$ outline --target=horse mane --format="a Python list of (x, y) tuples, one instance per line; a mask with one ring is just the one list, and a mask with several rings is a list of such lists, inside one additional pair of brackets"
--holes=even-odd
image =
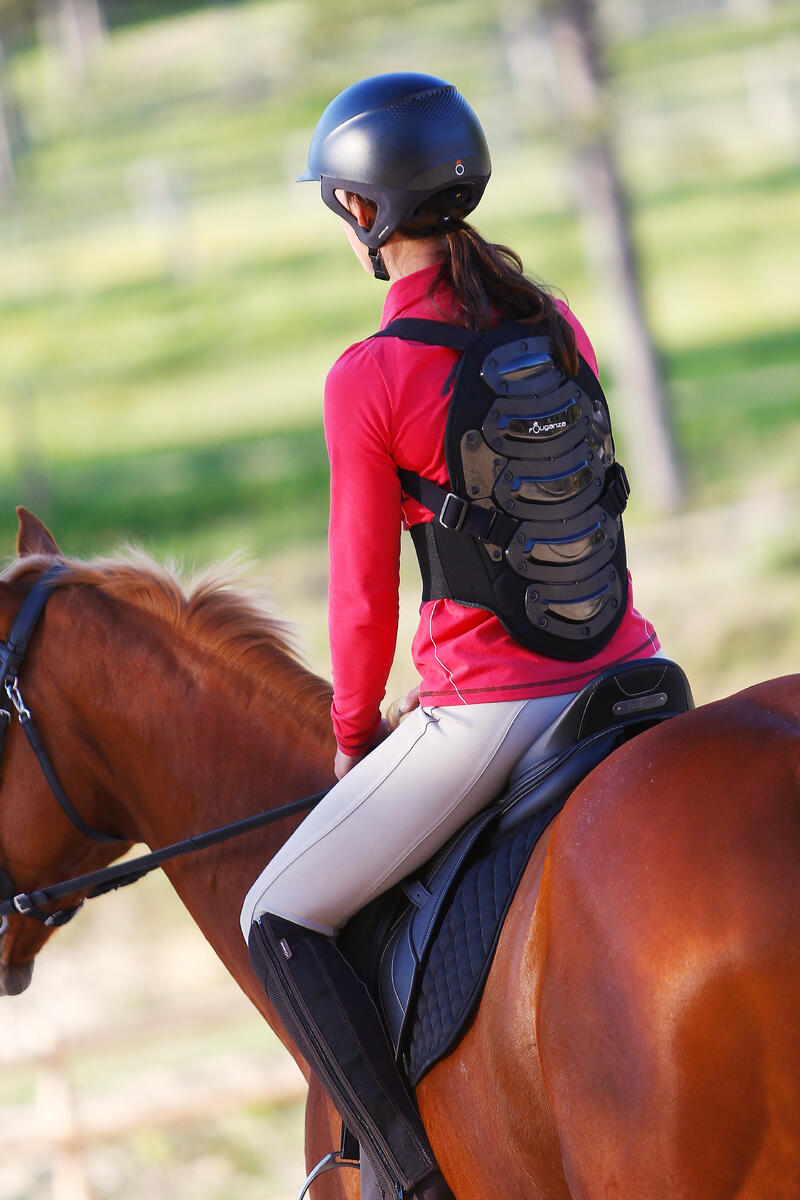
[[(227, 670), (237, 671), (252, 681), (269, 688), (271, 694), (298, 713), (302, 719), (318, 722), (323, 729), (329, 729), (329, 711), (332, 693), (330, 685), (307, 668), (295, 643), (293, 628), (270, 611), (263, 595), (250, 585), (246, 592), (240, 583), (236, 588), (224, 572), (232, 570), (232, 562), (205, 570), (185, 591), (173, 570), (157, 562), (142, 551), (130, 549), (122, 556), (86, 561), (64, 559), (65, 571), (54, 580), (56, 587), (71, 585), (94, 587), (113, 598), (143, 610), (222, 662)], [(54, 564), (51, 558), (35, 555), (13, 561), (1, 575), (7, 583), (38, 575)]]

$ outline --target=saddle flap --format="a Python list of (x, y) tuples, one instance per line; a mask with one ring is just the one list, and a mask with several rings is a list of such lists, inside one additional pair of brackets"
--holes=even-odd
[(412, 878), (404, 882), (403, 889), (413, 907), (404, 911), (392, 930), (381, 955), (379, 971), (379, 985), (383, 1009), (393, 1045), (397, 1047), (401, 1044), (406, 1018), (411, 1009), (412, 994), (420, 966), (442, 906), (467, 856), (482, 832), (496, 816), (496, 809), (492, 807), (478, 814), (431, 862), (423, 880)]

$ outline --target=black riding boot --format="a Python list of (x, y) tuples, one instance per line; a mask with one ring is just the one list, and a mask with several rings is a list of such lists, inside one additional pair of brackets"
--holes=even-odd
[(252, 925), (249, 943), (251, 963), (267, 995), (297, 1047), (320, 1079), (347, 1125), (369, 1157), (381, 1189), (389, 1198), (413, 1197), (417, 1200), (452, 1200), (452, 1195), (438, 1168), (414, 1102), (398, 1072), (389, 1043), (369, 994), (331, 938), (267, 913)]

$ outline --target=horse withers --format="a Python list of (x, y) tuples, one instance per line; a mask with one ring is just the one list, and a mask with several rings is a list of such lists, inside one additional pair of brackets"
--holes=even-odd
[[(786, 676), (682, 715), (629, 741), (596, 768), (575, 792), (535, 849), (506, 920), (480, 1006), (464, 1038), (421, 1081), (415, 1092), (437, 1157), (458, 1200), (795, 1200), (800, 1193), (800, 946), (800, 676)], [(86, 825), (120, 842), (90, 840), (61, 812), (19, 727), (9, 728), (0, 771), (0, 866), (21, 893), (106, 864), (133, 841), (157, 846), (315, 791), (331, 782), (330, 690), (291, 655), (282, 626), (229, 587), (207, 581), (186, 598), (166, 571), (137, 561), (82, 563), (64, 560), (44, 525), (20, 510), (19, 556), (0, 579), (0, 634), (4, 639), (36, 579), (57, 561), (64, 565), (20, 673), (19, 686), (60, 780)], [(251, 974), (237, 921), (248, 883), (300, 819), (292, 818), (243, 839), (164, 864), (175, 888), (224, 963), (281, 1036), (289, 1041)], [(0, 947), (0, 985), (20, 992), (52, 927), (13, 914)], [(338, 1143), (339, 1120), (312, 1080), (306, 1117), (309, 1165)], [(322, 1175), (311, 1191), (316, 1200), (357, 1195), (355, 1171)]]

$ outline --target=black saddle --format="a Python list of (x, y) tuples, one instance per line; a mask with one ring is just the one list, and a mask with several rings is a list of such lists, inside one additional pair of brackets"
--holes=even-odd
[(601, 673), (574, 698), (520, 759), (504, 793), (446, 844), (417, 875), (410, 877), (358, 913), (340, 934), (339, 944), (365, 982), (382, 1011), (398, 1059), (412, 1086), (457, 1043), (478, 1003), (507, 912), (536, 842), (581, 780), (613, 750), (643, 730), (694, 707), (690, 686), (681, 668), (665, 659), (631, 661)]

